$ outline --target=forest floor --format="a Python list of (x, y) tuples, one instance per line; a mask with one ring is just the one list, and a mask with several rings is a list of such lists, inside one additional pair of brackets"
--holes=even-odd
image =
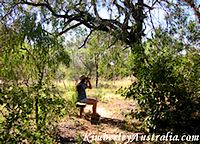
[(78, 108), (75, 108), (74, 113), (67, 116), (62, 119), (58, 125), (58, 132), (60, 136), (60, 143), (82, 143), (82, 140), (91, 144), (94, 139), (95, 143), (123, 143), (129, 141), (128, 136), (132, 135), (139, 132), (140, 123), (128, 115), (132, 112), (134, 112), (137, 106), (135, 101), (131, 99), (126, 99), (119, 94), (116, 94), (116, 90), (123, 86), (128, 86), (131, 82), (126, 80), (126, 81), (111, 82), (107, 82), (101, 83), (100, 88), (91, 90), (87, 90), (88, 96), (95, 97), (99, 99), (97, 108), (97, 112), (101, 115), (100, 120), (98, 124), (91, 124), (91, 115), (92, 107), (91, 105), (87, 105), (84, 111), (86, 116), (80, 119), (78, 115), (79, 113)]

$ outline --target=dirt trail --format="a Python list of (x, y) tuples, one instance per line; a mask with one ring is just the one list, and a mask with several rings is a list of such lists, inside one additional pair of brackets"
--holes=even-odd
[[(126, 99), (118, 95), (113, 96), (115, 97), (107, 97), (105, 101), (104, 102), (100, 101), (98, 104), (97, 108), (97, 112), (101, 115), (100, 124), (96, 125), (91, 124), (90, 119), (84, 118), (79, 118), (76, 116), (71, 116), (64, 118), (62, 122), (59, 125), (59, 134), (61, 137), (61, 143), (69, 143), (69, 141), (74, 141), (78, 139), (78, 137), (84, 139), (85, 135), (88, 134), (98, 135), (109, 134), (113, 134), (115, 135), (121, 133), (129, 134), (132, 132), (137, 132), (138, 130), (137, 128), (138, 124), (137, 122), (129, 119), (125, 117), (125, 113), (126, 114), (132, 110), (134, 111), (136, 106), (134, 101), (129, 99)], [(84, 112), (88, 113), (92, 110), (92, 106), (87, 105)], [(98, 142), (101, 143), (103, 142)]]

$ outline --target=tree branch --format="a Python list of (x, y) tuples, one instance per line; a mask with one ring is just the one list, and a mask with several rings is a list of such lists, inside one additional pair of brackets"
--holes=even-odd
[(59, 36), (69, 31), (70, 30), (79, 26), (83, 24), (82, 23), (78, 23), (74, 25), (73, 25), (70, 27), (69, 27), (58, 34), (58, 36)]
[(80, 49), (85, 46), (89, 38), (94, 30), (91, 30), (90, 32), (85, 39), (83, 43), (78, 49)]
[(115, 39), (107, 48), (108, 49), (112, 47), (118, 40), (119, 39)]
[[(13, 5), (8, 12), (9, 13), (7, 13), (0, 19), (3, 20), (14, 11), (12, 10), (19, 4), (17, 3)], [(3, 5), (3, 2), (2, 3)]]
[(150, 11), (149, 10), (151, 24), (152, 24), (153, 29), (156, 30), (154, 25), (153, 22), (152, 16)]
[(61, 18), (65, 18), (69, 16), (67, 15), (65, 15), (57, 14), (50, 5), (49, 3), (35, 3), (26, 1), (22, 0), (24, 1), (19, 2), (19, 4), (24, 4), (33, 6), (38, 7), (45, 7), (51, 12), (53, 16)]
[(97, 8), (95, 2), (92, 2), (93, 7), (95, 15), (96, 15), (97, 19), (101, 19), (98, 13)]
[[(133, 26), (133, 25), (130, 26), (128, 21), (129, 15), (126, 14), (126, 18), (124, 19), (124, 23), (122, 23), (117, 19), (106, 19), (100, 18), (95, 3), (92, 4), (95, 16), (91, 15), (89, 9), (88, 11), (82, 10), (77, 6), (74, 8), (75, 12), (69, 15), (69, 11), (66, 11), (65, 14), (60, 14), (54, 11), (54, 10), (50, 5), (47, 0), (44, 2), (39, 3), (29, 2), (24, 0), (20, 3), (37, 7), (43, 7), (50, 11), (53, 16), (66, 20), (65, 23), (65, 27), (67, 27), (70, 23), (74, 21), (78, 23), (70, 27), (69, 27), (58, 34), (59, 35), (61, 35), (69, 30), (81, 25), (81, 24), (85, 25), (88, 29), (98, 30), (106, 32), (111, 32), (112, 35), (123, 41), (129, 45), (131, 45), (136, 41), (138, 41), (135, 39), (140, 39), (140, 37), (135, 37), (135, 35), (141, 35), (139, 34), (135, 34), (139, 32), (136, 29), (132, 30)], [(125, 3), (131, 11), (131, 13), (137, 13), (137, 9), (135, 9), (133, 3), (129, 0)], [(127, 9), (120, 7), (122, 14), (126, 11), (128, 12)], [(118, 8), (117, 1), (114, 1), (113, 4), (117, 5)], [(80, 4), (82, 0), (80, 0), (78, 4)], [(88, 37), (86, 40), (87, 41)]]

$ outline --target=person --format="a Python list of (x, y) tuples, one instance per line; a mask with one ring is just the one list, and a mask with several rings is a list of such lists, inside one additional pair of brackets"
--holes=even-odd
[[(92, 84), (91, 86), (90, 78), (89, 78), (84, 75), (80, 77), (80, 81), (77, 85), (76, 88), (78, 95), (78, 102), (85, 103), (91, 105), (93, 105), (93, 109), (92, 107), (93, 113), (91, 114), (96, 115), (98, 115), (96, 111), (97, 107), (97, 104), (98, 100), (96, 99), (91, 98), (87, 98), (86, 91), (87, 88), (92, 89)], [(80, 115), (82, 118), (82, 113), (84, 112), (84, 108), (81, 108), (80, 111)]]

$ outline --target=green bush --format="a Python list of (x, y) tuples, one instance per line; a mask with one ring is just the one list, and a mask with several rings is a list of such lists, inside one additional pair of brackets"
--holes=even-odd
[(59, 66), (61, 63), (67, 66), (69, 65), (70, 59), (67, 53), (62, 46), (60, 40), (47, 33), (43, 29), (39, 23), (36, 23), (34, 17), (28, 15), (18, 21), (19, 26), (17, 27), (18, 31), (15, 31), (11, 28), (4, 26), (1, 27), (0, 32), (1, 36), (0, 41), (1, 50), (4, 52), (0, 54), (0, 62), (1, 66), (0, 77), (4, 81), (0, 85), (0, 111), (3, 117), (3, 119), (0, 125), (0, 142), (5, 143), (51, 143), (55, 141), (54, 128), (58, 119), (66, 113), (66, 102), (60, 95), (60, 91), (52, 84), (55, 79), (55, 76)]
[(132, 84), (129, 88), (125, 89), (124, 95), (128, 97), (132, 97), (137, 100), (140, 110), (136, 112), (134, 116), (138, 119), (143, 122), (143, 128), (149, 132), (158, 133), (170, 131), (183, 134), (184, 133), (192, 134), (196, 134), (200, 133), (200, 125), (199, 127), (200, 115), (199, 111), (200, 109), (200, 55), (198, 48), (196, 51), (194, 48), (188, 49), (186, 55), (177, 50), (181, 48), (181, 44), (166, 35), (160, 35), (159, 41), (159, 45), (155, 45), (156, 39), (154, 41), (146, 43), (145, 51), (143, 55), (145, 58), (144, 63), (137, 61), (137, 58), (134, 62), (138, 64), (137, 71), (138, 81)]

